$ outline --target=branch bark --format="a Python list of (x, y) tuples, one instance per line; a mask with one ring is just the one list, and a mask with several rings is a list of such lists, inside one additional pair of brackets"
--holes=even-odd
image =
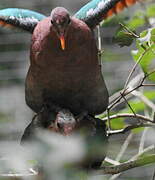
[(152, 124), (148, 123), (146, 124), (140, 124), (130, 125), (124, 128), (125, 129), (113, 130), (108, 133), (108, 135), (121, 134), (119, 133), (123, 134), (134, 129), (142, 127), (155, 127), (155, 124)]
[[(149, 118), (145, 116), (138, 114), (136, 114), (136, 116), (133, 114), (127, 113), (123, 113), (121, 114), (117, 114), (109, 116), (110, 121), (111, 119), (122, 118), (127, 118), (125, 117), (132, 118), (138, 118), (144, 121), (151, 122), (151, 123), (154, 121)], [(101, 119), (104, 121), (107, 121), (108, 119), (108, 117), (106, 117)]]
[(120, 165), (108, 166), (101, 167), (100, 169), (95, 171), (95, 174), (99, 175), (104, 174), (117, 174), (130, 169), (137, 167), (139, 167), (155, 163), (155, 154), (150, 154), (152, 155), (147, 155), (144, 157), (139, 158), (135, 160), (127, 161), (129, 162), (121, 163)]

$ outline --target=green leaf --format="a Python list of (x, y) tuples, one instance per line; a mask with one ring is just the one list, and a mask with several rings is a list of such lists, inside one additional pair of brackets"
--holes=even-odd
[[(142, 102), (138, 100), (131, 100), (133, 101), (129, 101), (130, 106), (133, 108), (134, 112), (138, 113), (139, 112), (144, 110), (145, 108), (145, 104)], [(128, 107), (128, 113), (132, 113), (131, 109)]]
[(153, 91), (144, 91), (143, 95), (144, 93), (144, 97), (145, 96), (150, 100), (154, 100), (155, 98), (155, 90)]
[(132, 44), (133, 40), (134, 40), (133, 35), (129, 34), (131, 33), (125, 32), (122, 30), (121, 31), (117, 31), (113, 39), (114, 43), (116, 43), (120, 45), (121, 47), (126, 46), (130, 46)]
[(155, 28), (151, 30), (151, 36), (150, 40), (154, 43), (155, 43)]
[[(139, 100), (135, 99), (129, 101), (128, 102), (134, 111), (136, 113), (137, 113), (144, 110), (145, 108), (145, 107), (144, 103)], [(133, 113), (131, 109), (127, 106), (127, 107), (118, 112), (118, 113), (122, 114), (120, 113)]]
[[(136, 99), (137, 100), (134, 99), (129, 101), (128, 102), (133, 109), (135, 113), (138, 113), (142, 111), (146, 108), (145, 104), (141, 101)], [(155, 98), (155, 89), (154, 91), (152, 90), (148, 91), (144, 91), (143, 95), (144, 93), (144, 97), (145, 96), (150, 100), (154, 100)], [(131, 109), (127, 106), (128, 107), (124, 109), (119, 112), (120, 113), (133, 113)]]
[(149, 28), (148, 30), (144, 30), (144, 31), (140, 33), (140, 38), (136, 41), (139, 42), (140, 45), (144, 44), (143, 45), (146, 43), (150, 42), (151, 36), (151, 31)]
[(148, 79), (151, 81), (155, 82), (155, 73), (151, 73), (153, 74), (149, 75)]
[[(149, 29), (144, 31), (140, 34), (140, 38), (138, 38), (136, 42), (137, 48), (138, 49), (131, 52), (133, 57), (135, 61), (138, 61), (139, 59), (146, 50), (148, 51), (143, 55), (143, 57), (141, 58), (140, 65), (141, 67), (144, 72), (145, 73), (147, 74), (152, 71), (155, 67), (154, 63), (153, 65), (153, 61), (155, 58), (155, 42), (154, 44), (155, 38), (155, 29)], [(152, 75), (148, 78), (154, 80), (155, 80), (154, 76)]]
[(145, 23), (144, 13), (141, 11), (137, 11), (139, 12), (136, 12), (132, 19), (129, 21), (128, 20), (127, 27), (133, 30), (135, 30), (140, 27), (144, 25)]
[(112, 129), (114, 129), (115, 130), (124, 128), (125, 124), (124, 122), (124, 118), (118, 118), (111, 120), (111, 125)]

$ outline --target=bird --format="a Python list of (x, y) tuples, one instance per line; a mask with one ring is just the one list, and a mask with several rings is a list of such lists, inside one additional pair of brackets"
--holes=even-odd
[(104, 111), (108, 104), (108, 94), (106, 86), (102, 76), (100, 67), (98, 61), (98, 52), (94, 36), (90, 28), (86, 24), (79, 20), (70, 16), (68, 11), (62, 7), (58, 7), (53, 9), (50, 16), (39, 22), (35, 28), (32, 37), (30, 56), (30, 67), (27, 75), (25, 93), (26, 91), (26, 102), (35, 112), (39, 112), (45, 102), (50, 102), (66, 109), (70, 109), (73, 114), (77, 115), (85, 111), (92, 115), (98, 114)]
[[(135, 4), (138, 0), (92, 0), (85, 5), (75, 14), (71, 16), (68, 10), (63, 7), (57, 7), (52, 10), (49, 16), (47, 16), (31, 10), (16, 8), (9, 8), (0, 10), (0, 26), (5, 26), (11, 28), (18, 28), (26, 31), (32, 34), (32, 37), (30, 49), (30, 65), (25, 82), (25, 99), (27, 104), (34, 112), (38, 114), (38, 119), (34, 118), (30, 124), (26, 129), (22, 139), (25, 140), (29, 139), (33, 134), (34, 129), (38, 129), (40, 126), (65, 135), (72, 133), (74, 129), (78, 129), (77, 126), (84, 128), (88, 126), (95, 128), (96, 135), (92, 137), (90, 130), (87, 139), (88, 143), (96, 142), (96, 138), (105, 139), (107, 144), (106, 127), (101, 121), (96, 119), (90, 120), (95, 116), (105, 111), (108, 105), (109, 97), (108, 91), (105, 83), (98, 56), (98, 50), (94, 34), (95, 27), (103, 20), (121, 11), (126, 7)], [(96, 161), (94, 157), (88, 160), (94, 162), (91, 166), (96, 167), (100, 166), (102, 161), (105, 157), (105, 151)], [(67, 122), (68, 116), (70, 117), (71, 121)], [(77, 120), (81, 119), (81, 123)], [(107, 148), (103, 146), (105, 150)], [(81, 117), (83, 114), (84, 118)]]
[(0, 10), (0, 24), (4, 26), (11, 25), (9, 26), (20, 28), (32, 33), (32, 38), (30, 52), (30, 66), (27, 75), (25, 85), (25, 97), (27, 105), (35, 112), (38, 113), (43, 108), (44, 104), (50, 102), (53, 104), (69, 110), (76, 115), (84, 112), (85, 111), (89, 114), (94, 115), (99, 114), (106, 110), (108, 103), (108, 93), (101, 70), (101, 67), (98, 62), (98, 51), (95, 40), (93, 29), (104, 19), (112, 15), (112, 14), (120, 12), (123, 8), (134, 4), (137, 0), (92, 0), (83, 7), (73, 16), (63, 7), (57, 7), (52, 10), (50, 16), (47, 17), (37, 12), (24, 9), (10, 8)]

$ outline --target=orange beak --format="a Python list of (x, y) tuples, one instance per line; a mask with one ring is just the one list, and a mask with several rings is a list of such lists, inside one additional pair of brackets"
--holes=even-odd
[(62, 35), (58, 38), (60, 38), (60, 41), (62, 50), (65, 50), (65, 40), (64, 35)]

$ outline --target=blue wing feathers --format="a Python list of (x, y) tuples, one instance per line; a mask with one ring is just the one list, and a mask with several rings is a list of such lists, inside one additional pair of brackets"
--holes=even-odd
[[(93, 0), (89, 2), (78, 11), (74, 16), (79, 19), (83, 19), (87, 17), (87, 13), (90, 9), (94, 10), (98, 7), (97, 6), (101, 0)], [(103, 0), (105, 1), (107, 0)]]
[[(123, 10), (124, 8), (134, 4), (134, 3), (139, 0), (92, 0), (89, 2), (78, 11), (74, 16), (75, 17), (85, 22), (89, 27), (93, 29), (97, 25), (104, 19)], [(8, 24), (18, 28), (23, 29), (32, 33), (34, 29), (38, 22), (45, 18), (46, 16), (37, 12), (31, 10), (16, 8), (7, 8), (9, 9), (4, 9), (0, 10), (0, 25), (4, 26)]]
[(91, 27), (94, 27), (102, 21), (103, 19), (104, 14), (105, 14), (112, 8), (120, 1), (122, 0), (93, 0), (91, 1), (81, 8), (75, 15), (75, 17), (80, 19), (82, 20)]
[[(0, 10), (0, 25), (9, 27), (13, 26), (13, 27), (28, 31), (28, 32), (32, 33), (34, 29), (38, 22), (45, 18), (46, 16), (37, 12), (25, 9), (13, 8), (6, 8), (8, 9), (4, 9)], [(8, 24), (12, 26), (6, 26), (8, 25)]]
[(0, 16), (4, 16), (7, 17), (12, 16), (18, 18), (32, 18), (32, 17), (38, 20), (39, 21), (46, 17), (46, 16), (37, 12), (25, 9), (15, 8), (6, 8), (8, 9), (4, 9), (0, 10)]
[[(85, 22), (89, 27), (93, 28), (97, 25), (104, 19), (123, 10), (124, 8), (134, 4), (134, 3), (139, 0), (92, 0), (89, 2), (78, 11), (74, 16), (79, 19)], [(107, 13), (110, 12), (109, 14)]]

